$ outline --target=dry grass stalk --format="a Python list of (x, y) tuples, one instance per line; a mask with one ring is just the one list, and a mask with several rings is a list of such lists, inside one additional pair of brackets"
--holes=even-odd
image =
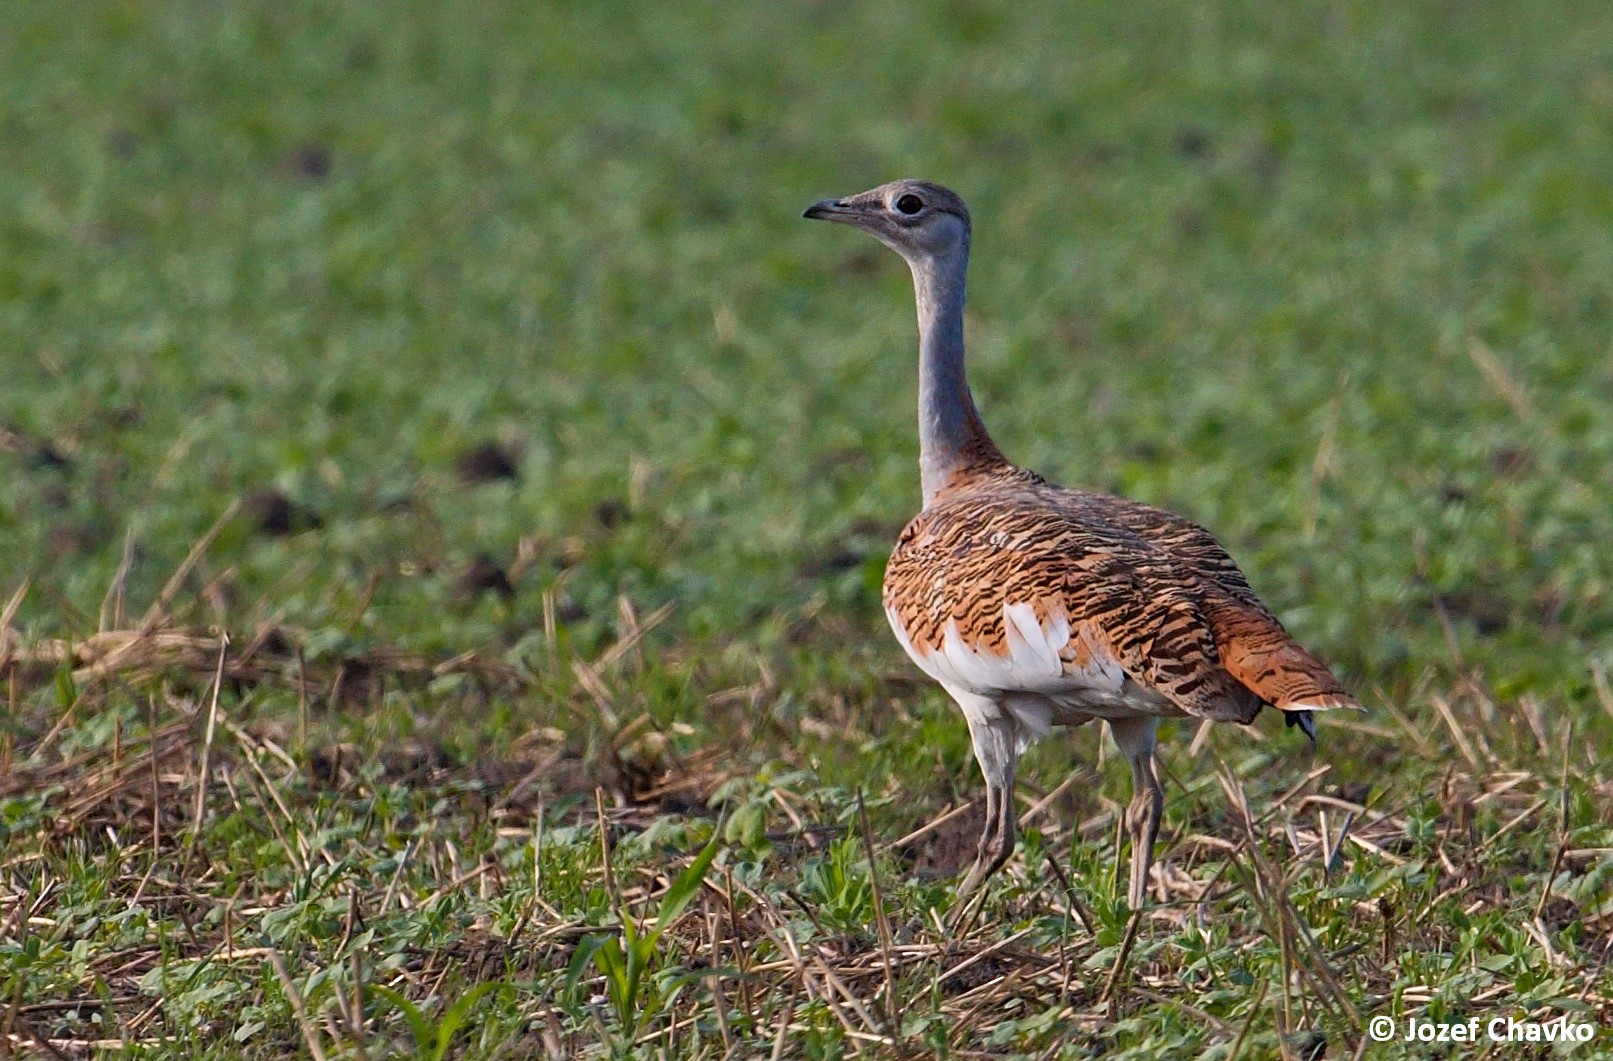
[(227, 635), (221, 635), (218, 644), (218, 658), (209, 705), (206, 727), (198, 775), (191, 831), (186, 850), (186, 865), (194, 853), (201, 834), (202, 819), (205, 806), (208, 786), (210, 761), (218, 717), (218, 704), (229, 640)]
[(271, 948), (267, 952), (266, 957), (281, 984), (302, 1032), (306, 1044), (315, 1061), (325, 1061), (325, 1055), (319, 1034), (309, 1019), (305, 1004), (292, 979), (279, 952)]
[(1519, 419), (1532, 426), (1536, 425), (1537, 416), (1533, 402), (1525, 389), (1487, 345), (1475, 337), (1470, 342), (1468, 347), (1470, 356), (1490, 386)]
[[(108, 630), (80, 640), (46, 639), (28, 646), (16, 645), (14, 632), (7, 631), (0, 666), (23, 681), (25, 691), (53, 680), (57, 669), (66, 664), (76, 685), (89, 686), (114, 680), (136, 685), (162, 678), (188, 674), (198, 682), (214, 673), (220, 632), (179, 626), (160, 626), (149, 628)], [(270, 624), (258, 628), (250, 638), (231, 637), (245, 644), (243, 650), (230, 654), (222, 673), (223, 680), (247, 686), (263, 685), (293, 689), (306, 698), (310, 689), (333, 688), (340, 673), (381, 675), (398, 682), (425, 682), (451, 674), (464, 674), (491, 688), (524, 688), (531, 680), (517, 668), (479, 653), (465, 652), (443, 660), (386, 646), (311, 662), (302, 657), (306, 635), (289, 627)]]
[(886, 1021), (890, 1036), (897, 1042), (899, 1054), (906, 1054), (901, 1045), (900, 1005), (893, 975), (894, 963), (892, 957), (893, 942), (891, 929), (887, 916), (874, 845), (862, 792), (856, 793), (859, 830), (862, 838), (873, 895), (876, 922), (885, 968), (884, 994)]

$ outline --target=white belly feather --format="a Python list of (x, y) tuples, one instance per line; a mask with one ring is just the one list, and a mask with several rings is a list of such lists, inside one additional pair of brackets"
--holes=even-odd
[(1073, 725), (1095, 718), (1123, 718), (1180, 714), (1165, 698), (1132, 682), (1109, 652), (1077, 631), (1073, 636), (1085, 639), (1080, 651), (1071, 651), (1072, 629), (1062, 613), (1043, 625), (1030, 604), (1010, 604), (1003, 607), (1004, 651), (1000, 653), (964, 641), (954, 620), (945, 625), (941, 646), (927, 651), (915, 645), (894, 609), (886, 608), (887, 617), (899, 643), (921, 670), (944, 687), (968, 710), (970, 701), (985, 699), (1010, 712), (1031, 735), (1044, 736), (1052, 725)]

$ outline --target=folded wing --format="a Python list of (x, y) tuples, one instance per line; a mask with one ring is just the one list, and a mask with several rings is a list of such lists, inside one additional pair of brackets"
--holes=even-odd
[(1356, 705), (1330, 671), (1289, 636), (1213, 537), (1189, 521), (1137, 504), (1021, 480), (1008, 489), (963, 493), (923, 513), (903, 533), (886, 572), (885, 604), (893, 626), (912, 657), (938, 681), (982, 695), (1029, 693), (1080, 703), (1082, 697), (1132, 697), (1144, 711), (1155, 698), (1190, 716), (1250, 722), (1264, 702), (1293, 713)]

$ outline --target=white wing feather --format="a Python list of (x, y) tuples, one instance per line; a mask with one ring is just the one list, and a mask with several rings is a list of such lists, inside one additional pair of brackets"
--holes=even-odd
[(1038, 694), (1056, 700), (1070, 694), (1090, 693), (1108, 697), (1121, 696), (1127, 677), (1109, 653), (1088, 641), (1086, 666), (1077, 666), (1063, 658), (1072, 638), (1070, 622), (1060, 613), (1045, 625), (1037, 619), (1034, 607), (1026, 603), (1008, 603), (1004, 608), (1005, 651), (1000, 654), (969, 644), (961, 636), (954, 621), (944, 628), (943, 642), (936, 650), (924, 651), (914, 645), (894, 610), (887, 608), (887, 617), (898, 640), (911, 659), (934, 680), (979, 696), (995, 697), (1017, 693)]

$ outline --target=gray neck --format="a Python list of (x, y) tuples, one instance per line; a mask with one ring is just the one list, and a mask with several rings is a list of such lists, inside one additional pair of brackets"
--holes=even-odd
[(926, 509), (955, 472), (971, 466), (1001, 462), (1003, 458), (987, 432), (974, 403), (966, 379), (963, 317), (968, 251), (966, 242), (947, 258), (916, 258), (909, 261), (915, 284), (920, 342), (919, 418), (921, 479)]

